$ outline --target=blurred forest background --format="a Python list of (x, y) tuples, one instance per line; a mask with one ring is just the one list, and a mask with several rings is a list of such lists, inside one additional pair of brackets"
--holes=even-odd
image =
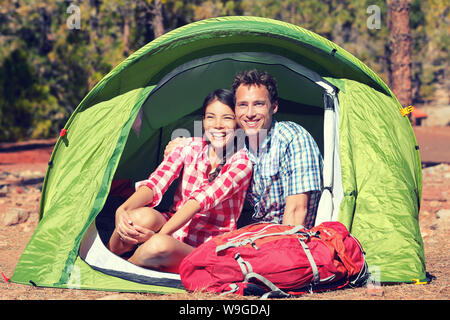
[[(171, 30), (192, 22), (207, 18), (230, 15), (248, 15), (272, 18), (295, 24), (315, 32), (338, 44), (364, 62), (390, 84), (388, 0), (193, 0), (189, 1), (171, 0), (0, 0), (0, 141), (14, 141), (35, 138), (55, 137), (83, 98), (101, 78), (132, 53), (155, 38)], [(415, 105), (448, 104), (450, 86), (448, 77), (449, 27), (449, 0), (407, 0), (410, 7), (409, 16), (411, 54), (411, 102)], [(380, 23), (378, 28), (368, 28), (367, 21), (372, 14), (367, 8), (374, 5), (380, 8)]]

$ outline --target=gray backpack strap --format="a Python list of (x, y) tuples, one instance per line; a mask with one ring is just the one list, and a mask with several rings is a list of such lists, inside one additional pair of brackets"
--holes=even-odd
[(232, 242), (228, 242), (222, 245), (216, 247), (216, 253), (228, 249), (228, 248), (244, 246), (248, 244), (251, 244), (257, 249), (256, 245), (254, 245), (254, 242), (259, 239), (271, 236), (277, 236), (290, 235), (300, 232), (298, 231), (304, 228), (304, 226), (302, 225), (298, 225), (290, 229), (283, 232), (274, 233), (259, 235), (245, 239), (240, 241)]
[(238, 263), (239, 267), (240, 267), (245, 280), (248, 274), (253, 272), (252, 266), (246, 261), (241, 257), (239, 253), (237, 253), (234, 258)]
[(313, 285), (318, 284), (320, 281), (320, 277), (318, 269), (313, 257), (308, 246), (307, 245), (303, 240), (304, 239), (299, 238), (299, 241), (309, 261), (312, 268), (314, 280), (313, 281)]
[(249, 263), (242, 258), (238, 252), (235, 256), (235, 258), (239, 265), (244, 275), (244, 283), (245, 283), (254, 278), (262, 282), (265, 286), (271, 290), (263, 295), (261, 299), (273, 298), (277, 297), (282, 298), (290, 297), (291, 296), (280, 289), (274, 284), (269, 280), (263, 276), (257, 273), (253, 272), (253, 269), (250, 263)]
[(238, 284), (232, 283), (228, 285), (230, 286), (228, 287), (232, 288), (228, 291), (221, 293), (220, 296), (223, 296), (229, 294), (235, 293), (239, 288)]

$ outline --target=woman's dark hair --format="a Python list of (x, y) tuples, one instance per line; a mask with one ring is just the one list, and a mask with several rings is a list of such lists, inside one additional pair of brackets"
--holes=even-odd
[(217, 100), (224, 104), (229, 106), (233, 111), (234, 109), (234, 97), (233, 92), (227, 89), (217, 89), (207, 95), (203, 102), (202, 109), (202, 117), (204, 117), (206, 112), (206, 107), (207, 109), (208, 105)]
[[(224, 104), (229, 106), (234, 111), (234, 95), (231, 90), (223, 89), (217, 89), (209, 94), (203, 101), (202, 110), (202, 116), (204, 119), (208, 105), (212, 103), (217, 100)], [(225, 163), (226, 159), (222, 159), (222, 161), (219, 165), (213, 172), (209, 174), (208, 178), (208, 182), (211, 183), (217, 177)]]

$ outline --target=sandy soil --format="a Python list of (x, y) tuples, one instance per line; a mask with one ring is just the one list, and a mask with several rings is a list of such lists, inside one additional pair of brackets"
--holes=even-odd
[[(55, 299), (70, 300), (151, 300), (161, 299), (176, 300), (214, 300), (219, 298), (214, 294), (184, 294), (162, 295), (135, 293), (118, 293), (98, 291), (42, 288), (16, 284), (7, 282), (7, 278), (12, 276), (16, 263), (37, 225), (40, 196), (40, 189), (55, 140), (45, 140), (11, 144), (0, 144), (0, 273), (0, 300), (51, 300)], [(347, 289), (301, 296), (295, 299), (302, 300), (401, 300), (448, 300), (450, 296), (450, 261), (448, 249), (450, 230), (450, 150), (449, 145), (450, 127), (430, 128), (419, 128), (414, 128), (424, 163), (423, 178), (423, 194), (419, 221), (424, 241), (427, 271), (436, 278), (431, 283), (422, 285), (407, 284), (385, 285), (375, 290), (364, 288)], [(22, 212), (22, 221), (8, 226), (5, 221), (12, 211)], [(254, 299), (249, 297), (240, 299)]]

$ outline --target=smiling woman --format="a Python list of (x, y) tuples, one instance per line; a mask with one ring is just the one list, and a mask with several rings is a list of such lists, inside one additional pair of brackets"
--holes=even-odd
[[(126, 257), (128, 261), (143, 267), (173, 272), (177, 272), (180, 263), (194, 248), (216, 236), (236, 229), (238, 219), (243, 208), (245, 196), (252, 172), (252, 165), (244, 150), (238, 150), (226, 147), (234, 142), (234, 132), (236, 125), (233, 109), (233, 94), (230, 90), (218, 89), (208, 95), (203, 101), (203, 120), (206, 139), (192, 139), (187, 146), (177, 148), (167, 156), (149, 178), (136, 184), (136, 191), (116, 210), (116, 227), (107, 245), (112, 252), (121, 256), (130, 252), (131, 256)], [(181, 179), (173, 199), (173, 204), (167, 212), (160, 212), (154, 209), (160, 202), (166, 191), (179, 175)], [(227, 154), (222, 150), (236, 150)]]
[(213, 157), (219, 158), (218, 157), (234, 137), (234, 133), (236, 128), (236, 124), (235, 115), (232, 107), (233, 105), (233, 95), (229, 90), (219, 89), (210, 94), (205, 100), (202, 107), (203, 117), (203, 126), (206, 137), (212, 146)]

